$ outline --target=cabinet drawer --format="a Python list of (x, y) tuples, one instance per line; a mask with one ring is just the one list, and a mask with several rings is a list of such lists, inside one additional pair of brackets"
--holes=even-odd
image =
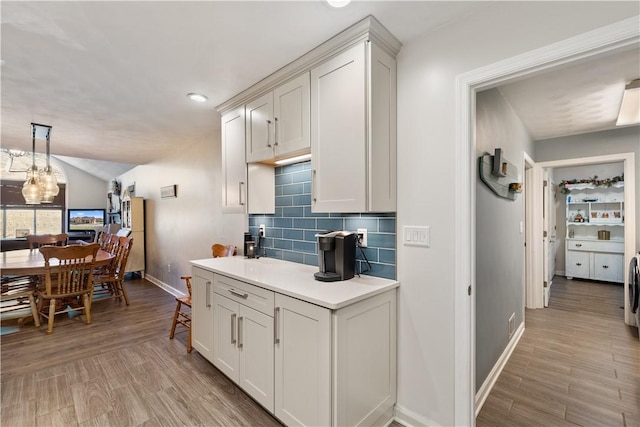
[(224, 296), (239, 303), (247, 306), (272, 317), (274, 312), (274, 292), (259, 287), (254, 285), (221, 275), (215, 273), (214, 282), (214, 292)]
[(605, 241), (605, 240), (600, 241), (596, 240), (567, 240), (567, 249), (570, 250), (580, 251), (601, 252), (624, 253), (624, 242)]
[(589, 278), (590, 274), (590, 270), (589, 263), (590, 253), (586, 252), (574, 251), (567, 251), (566, 266), (565, 270), (567, 276), (572, 277)]

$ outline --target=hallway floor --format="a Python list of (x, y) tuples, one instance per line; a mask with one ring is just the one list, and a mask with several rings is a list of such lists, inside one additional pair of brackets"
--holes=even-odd
[(525, 310), (525, 332), (492, 390), (476, 420), (478, 427), (491, 426), (640, 426), (640, 342), (638, 338), (638, 329), (624, 324), (623, 285), (599, 282), (571, 280), (555, 276), (548, 309)]

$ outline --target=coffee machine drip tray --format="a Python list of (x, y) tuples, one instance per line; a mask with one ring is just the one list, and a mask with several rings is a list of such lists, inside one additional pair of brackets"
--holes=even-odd
[(319, 281), (328, 282), (340, 281), (342, 280), (342, 276), (340, 274), (332, 272), (318, 272), (314, 273), (314, 278)]

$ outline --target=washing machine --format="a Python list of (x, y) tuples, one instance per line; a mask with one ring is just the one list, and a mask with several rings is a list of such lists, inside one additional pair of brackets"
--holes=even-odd
[(631, 259), (629, 267), (629, 278), (628, 282), (629, 290), (628, 294), (629, 296), (629, 307), (632, 313), (634, 314), (636, 322), (636, 326), (640, 327), (640, 253)]

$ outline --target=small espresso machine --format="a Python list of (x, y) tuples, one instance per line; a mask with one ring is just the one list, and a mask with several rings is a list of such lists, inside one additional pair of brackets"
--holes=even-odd
[(329, 282), (347, 280), (354, 277), (355, 265), (355, 255), (357, 234), (346, 231), (337, 231), (323, 234), (316, 234), (318, 245), (319, 272), (314, 273), (315, 279), (320, 281)]

